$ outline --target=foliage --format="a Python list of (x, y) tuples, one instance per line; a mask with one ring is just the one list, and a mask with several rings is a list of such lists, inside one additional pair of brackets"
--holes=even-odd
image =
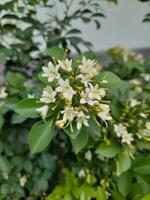
[[(64, 48), (71, 47), (75, 48), (79, 53), (80, 49), (80, 44), (90, 48), (92, 44), (88, 42), (81, 38), (81, 31), (73, 26), (73, 22), (78, 20), (82, 20), (85, 24), (93, 22), (96, 26), (98, 30), (101, 26), (100, 22), (100, 18), (105, 17), (101, 10), (100, 3), (94, 0), (91, 1), (87, 0), (79, 0), (77, 4), (75, 0), (58, 0), (53, 2), (45, 0), (34, 1), (30, 0), (25, 1), (19, 0), (13, 0), (0, 5), (0, 42), (1, 40), (0, 48), (0, 63), (6, 64), (7, 67), (16, 70), (22, 71), (25, 73), (27, 72), (20, 68), (22, 65), (31, 71), (31, 69), (35, 63), (38, 67), (38, 64), (30, 60), (37, 59), (39, 63), (39, 55), (43, 61), (44, 57), (41, 53), (41, 47), (43, 43), (44, 43), (46, 47), (50, 47), (54, 45), (60, 45)], [(41, 20), (39, 16), (39, 11), (44, 9), (46, 13), (45, 19)], [(62, 17), (57, 10), (61, 8), (62, 10)], [(77, 9), (73, 11), (74, 4), (76, 4)], [(39, 43), (39, 38), (42, 43)], [(115, 0), (110, 0), (113, 2)]]

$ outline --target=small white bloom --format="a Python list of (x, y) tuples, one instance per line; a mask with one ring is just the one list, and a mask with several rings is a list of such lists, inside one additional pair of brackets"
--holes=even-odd
[(99, 73), (100, 67), (98, 64), (97, 66), (95, 60), (87, 59), (83, 56), (82, 61), (80, 66), (79, 64), (79, 67), (81, 74), (85, 74), (83, 75), (87, 74), (90, 75), (91, 78), (95, 76)]
[(131, 142), (134, 141), (132, 134), (128, 133), (129, 132), (124, 132), (122, 135), (122, 143), (128, 143), (126, 144), (131, 145)]
[(24, 187), (27, 181), (27, 177), (25, 175), (21, 177), (20, 180), (20, 184), (23, 188)]
[(95, 101), (94, 102), (93, 98), (90, 88), (87, 87), (85, 90), (86, 91), (81, 91), (81, 96), (80, 103), (82, 104), (86, 104), (86, 103), (92, 106), (94, 105)]
[(113, 119), (112, 118), (109, 113), (110, 111), (110, 106), (106, 104), (99, 104), (99, 109), (98, 107), (99, 111), (97, 115), (99, 116), (97, 117), (100, 117), (103, 121), (107, 121), (108, 119), (108, 121)]
[(79, 78), (81, 82), (87, 87), (89, 83), (90, 82), (92, 77), (91, 78), (90, 74), (80, 74), (77, 76), (78, 80)]
[(103, 88), (99, 88), (98, 84), (97, 83), (94, 87), (92, 84), (90, 84), (91, 94), (90, 94), (93, 99), (102, 100), (100, 99), (106, 95), (104, 94), (106, 94), (104, 89)]
[(44, 73), (41, 75), (44, 77), (48, 77), (48, 82), (52, 82), (54, 79), (59, 79), (60, 78), (60, 74), (58, 73), (59, 67), (58, 65), (54, 66), (51, 61), (50, 63), (49, 61), (48, 66), (49, 67), (42, 67)]
[(146, 122), (145, 125), (146, 129), (150, 130), (150, 122)]
[(49, 109), (48, 105), (45, 105), (35, 110), (41, 115), (39, 116), (41, 116), (44, 121), (47, 115), (48, 109)]
[(62, 120), (57, 120), (55, 124), (56, 124), (56, 126), (60, 127), (58, 128), (63, 128), (66, 122)]
[(59, 85), (56, 89), (57, 92), (61, 92), (62, 93), (64, 98), (70, 102), (71, 102), (74, 94), (76, 94), (76, 90), (75, 92), (73, 89), (69, 84), (69, 80), (67, 79), (64, 81), (63, 79), (59, 79), (58, 84), (59, 82)]
[(88, 121), (88, 120), (90, 117), (91, 116), (86, 116), (83, 111), (79, 111), (77, 115), (77, 129), (81, 129), (82, 125), (89, 126)]
[(72, 69), (71, 64), (72, 66), (72, 60), (69, 60), (68, 58), (62, 61), (60, 60), (58, 60), (59, 67), (60, 66), (63, 70), (68, 71), (70, 72)]
[(42, 97), (40, 99), (41, 102), (46, 103), (46, 104), (51, 103), (55, 101), (56, 91), (54, 91), (50, 86), (46, 86), (48, 87), (44, 88), (44, 90), (42, 94)]
[(35, 97), (35, 95), (33, 94), (28, 94), (27, 98), (28, 97), (30, 99)]
[(140, 103), (141, 102), (136, 99), (131, 99), (130, 104), (131, 107), (134, 107), (140, 104)]
[(146, 119), (146, 115), (144, 113), (140, 113), (139, 115), (144, 118)]
[(8, 95), (6, 91), (6, 86), (5, 88), (4, 86), (0, 88), (0, 99), (5, 99)]
[(126, 133), (127, 131), (126, 127), (124, 126), (120, 123), (121, 124), (116, 124), (114, 125), (114, 129), (116, 133), (117, 137), (122, 137), (122, 134)]
[(93, 160), (92, 159), (92, 154), (90, 150), (88, 150), (85, 154), (85, 159), (89, 161)]
[(63, 115), (63, 120), (65, 123), (68, 119), (69, 122), (73, 121), (73, 120), (75, 117), (77, 113), (77, 111), (74, 111), (76, 110), (72, 107), (66, 107), (64, 111), (61, 111), (61, 112)]
[(86, 176), (84, 169), (81, 169), (78, 174), (79, 178), (85, 178)]

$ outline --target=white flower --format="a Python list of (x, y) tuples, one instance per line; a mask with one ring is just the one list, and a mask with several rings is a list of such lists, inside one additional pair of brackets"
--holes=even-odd
[(89, 126), (88, 121), (88, 120), (90, 117), (91, 116), (86, 116), (83, 111), (79, 111), (77, 115), (77, 129), (81, 129), (82, 125)]
[(72, 69), (71, 64), (72, 66), (72, 60), (69, 60), (68, 58), (64, 60), (63, 61), (59, 60), (58, 61), (59, 66), (66, 71), (69, 71), (69, 73)]
[(23, 188), (24, 187), (27, 181), (27, 177), (25, 175), (21, 177), (20, 180), (20, 184)]
[(0, 99), (5, 99), (8, 95), (6, 91), (6, 86), (5, 88), (4, 86), (0, 88)]
[(99, 111), (97, 115), (99, 116), (97, 117), (99, 117), (104, 121), (109, 120), (107, 121), (112, 120), (112, 118), (109, 113), (110, 109), (110, 106), (106, 104), (99, 104), (99, 109), (98, 107)]
[(46, 86), (48, 87), (44, 88), (44, 90), (42, 94), (42, 97), (40, 99), (41, 102), (46, 103), (46, 104), (51, 103), (55, 101), (56, 91), (54, 91), (50, 86)]
[(134, 141), (132, 134), (127, 132), (127, 128), (123, 125), (120, 123), (121, 124), (116, 125), (118, 124), (114, 125), (114, 129), (116, 133), (117, 137), (120, 137), (122, 142), (123, 143), (127, 143), (129, 146), (133, 140)]
[(59, 79), (60, 78), (60, 74), (58, 73), (59, 67), (58, 65), (54, 66), (51, 61), (50, 63), (49, 61), (48, 66), (49, 67), (42, 67), (42, 68), (44, 72), (42, 75), (44, 77), (48, 77), (48, 82), (51, 82), (55, 79)]
[(85, 90), (86, 91), (81, 91), (81, 95), (80, 93), (81, 97), (80, 102), (82, 104), (86, 104), (86, 103), (92, 106), (94, 105), (95, 101), (94, 102), (93, 98), (90, 88), (87, 87)]
[(93, 160), (92, 159), (92, 154), (90, 150), (88, 150), (85, 154), (85, 159), (89, 161)]
[(99, 88), (98, 84), (97, 83), (94, 87), (91, 83), (90, 85), (91, 92), (90, 96), (94, 99), (101, 100), (101, 98), (105, 96), (105, 94), (106, 94), (104, 89), (103, 88)]
[(35, 98), (35, 95), (33, 94), (28, 94), (27, 98), (28, 97), (30, 99)]
[(48, 105), (45, 105), (35, 110), (41, 115), (39, 116), (41, 116), (44, 121), (47, 115), (48, 109), (49, 109)]
[(140, 104), (140, 103), (141, 102), (136, 99), (131, 99), (130, 104), (131, 107), (134, 107)]
[(63, 115), (63, 120), (65, 123), (68, 119), (69, 122), (73, 121), (73, 120), (75, 117), (77, 113), (77, 111), (74, 111), (76, 110), (72, 107), (66, 107), (64, 111), (61, 111), (61, 112)]
[(83, 178), (87, 176), (86, 175), (84, 169), (81, 169), (78, 174), (79, 178)]
[(90, 78), (90, 79), (95, 76), (99, 73), (100, 67), (95, 61), (96, 60), (87, 59), (83, 56), (81, 64), (79, 65), (80, 73), (85, 75), (87, 74)]
[(149, 129), (150, 131), (150, 122), (146, 122), (145, 125), (146, 129)]
[(124, 127), (121, 123), (117, 125), (117, 124), (114, 125), (114, 129), (116, 133), (117, 137), (121, 137), (122, 135), (123, 134), (127, 132), (127, 130), (125, 126)]
[(128, 143), (126, 144), (131, 145), (131, 142), (134, 141), (132, 134), (128, 133), (129, 132), (124, 132), (122, 135), (122, 143)]
[(79, 78), (81, 82), (87, 87), (87, 86), (90, 81), (92, 77), (91, 78), (90, 74), (80, 74), (77, 76), (78, 80)]
[(63, 79), (59, 79), (58, 84), (59, 82), (59, 85), (56, 89), (57, 92), (61, 92), (62, 93), (64, 98), (70, 102), (71, 102), (74, 94), (76, 94), (76, 90), (75, 92), (73, 89), (69, 84), (69, 80), (67, 79), (64, 81)]

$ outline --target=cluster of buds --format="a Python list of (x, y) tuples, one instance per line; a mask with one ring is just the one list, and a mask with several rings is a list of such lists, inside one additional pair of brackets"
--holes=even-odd
[(53, 111), (56, 120), (55, 123), (59, 128), (64, 128), (70, 125), (75, 122), (77, 129), (81, 129), (82, 125), (89, 126), (89, 119), (93, 116), (100, 119), (104, 121), (110, 120), (112, 119), (109, 113), (110, 111), (110, 107), (107, 102), (102, 99), (106, 96), (106, 89), (101, 87), (95, 82), (93, 78), (98, 75), (100, 70), (100, 66), (96, 62), (95, 60), (87, 59), (83, 56), (82, 60), (75, 63), (67, 58), (63, 60), (59, 60), (54, 64), (51, 62), (48, 63), (48, 66), (42, 68), (43, 72), (41, 77), (45, 77), (47, 81), (47, 85), (43, 90), (42, 94), (40, 98), (40, 102), (44, 104), (41, 108), (37, 109), (42, 118), (45, 120), (49, 113)]
[(139, 64), (143, 64), (144, 63), (144, 59), (142, 55), (140, 54), (134, 53), (136, 52), (130, 51), (131, 50), (125, 48), (121, 46), (117, 46), (115, 47), (110, 49), (109, 52), (110, 54), (116, 61), (127, 62), (130, 60), (131, 60), (141, 63)]

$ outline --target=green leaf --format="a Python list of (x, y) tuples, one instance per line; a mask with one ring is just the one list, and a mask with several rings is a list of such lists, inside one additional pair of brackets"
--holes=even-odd
[(150, 200), (150, 194), (149, 194), (145, 196), (140, 200)]
[(116, 190), (112, 190), (111, 192), (113, 199), (114, 200), (125, 200), (125, 198), (120, 194), (121, 193)]
[(92, 118), (91, 118), (88, 120), (89, 126), (87, 129), (87, 132), (92, 136), (96, 135), (94, 136), (100, 136), (101, 134), (100, 125), (98, 125), (96, 121)]
[(119, 177), (118, 176), (118, 181), (117, 182), (118, 188), (121, 194), (126, 197), (129, 193), (130, 191), (131, 185), (132, 175), (130, 173), (126, 172), (124, 173)]
[(24, 84), (25, 79), (23, 75), (19, 73), (9, 72), (7, 72), (6, 77), (6, 79), (10, 85), (16, 88), (22, 88)]
[(89, 136), (86, 130), (86, 128), (82, 128), (80, 132), (75, 139), (71, 139), (71, 140), (73, 147), (74, 150), (76, 154), (80, 152), (86, 145), (88, 141)]
[(129, 154), (122, 152), (118, 155), (118, 169), (117, 170), (120, 175), (122, 172), (123, 172), (127, 171), (131, 166), (131, 159)]
[(150, 159), (148, 158), (140, 158), (142, 159), (138, 159), (137, 162), (135, 159), (135, 165), (134, 163), (132, 167), (134, 171), (135, 172), (139, 174), (146, 175), (146, 174), (150, 174)]
[[(105, 72), (102, 72), (98, 75), (94, 77), (94, 79), (100, 86), (108, 88), (113, 90), (123, 87), (124, 83), (124, 81), (120, 79), (117, 75), (113, 73), (108, 71), (103, 71)], [(108, 81), (108, 83), (100, 83), (104, 80)]]
[(82, 32), (78, 29), (72, 29), (66, 33), (67, 35), (70, 34), (80, 34)]
[(0, 131), (4, 123), (4, 119), (2, 115), (0, 115)]
[(10, 168), (10, 164), (6, 157), (2, 156), (0, 156), (0, 170), (4, 172), (9, 172)]
[(13, 113), (11, 120), (11, 123), (14, 124), (19, 124), (25, 121), (26, 119), (27, 118), (16, 113)]
[(121, 150), (121, 149), (120, 145), (116, 142), (115, 141), (111, 141), (108, 143), (104, 142), (100, 144), (96, 150), (96, 153), (101, 155), (105, 157), (112, 158), (116, 156)]
[(31, 153), (36, 153), (40, 152), (46, 148), (51, 141), (54, 136), (54, 129), (53, 120), (51, 119), (50, 121), (45, 123), (42, 121), (36, 123), (31, 129), (29, 133), (29, 138), (28, 136), (30, 151), (31, 149)]
[(56, 46), (49, 48), (47, 50), (48, 55), (55, 58), (56, 60), (60, 60), (64, 59), (64, 51), (60, 48)]
[(80, 132), (82, 130), (78, 130), (77, 128), (77, 124), (75, 123), (73, 123), (67, 126), (67, 127), (63, 129), (66, 133), (67, 135), (68, 133), (69, 137), (72, 137), (70, 138), (75, 139)]
[(35, 110), (39, 108), (44, 104), (39, 103), (37, 98), (32, 98), (30, 99), (24, 99), (19, 102), (16, 107), (15, 112), (16, 112), (21, 115), (27, 118), (35, 118), (39, 117), (39, 115), (37, 111)]
[(103, 188), (99, 186), (98, 188), (97, 186), (97, 200), (107, 200), (106, 194), (105, 193), (103, 189), (101, 189)]

